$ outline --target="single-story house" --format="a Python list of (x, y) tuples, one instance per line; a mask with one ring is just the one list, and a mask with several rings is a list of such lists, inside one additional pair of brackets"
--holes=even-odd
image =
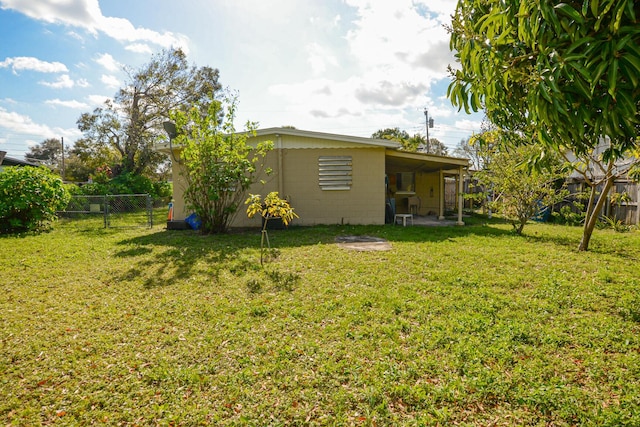
[(0, 172), (4, 167), (15, 166), (39, 166), (38, 164), (33, 162), (7, 157), (5, 151), (0, 151)]
[[(248, 139), (249, 146), (268, 139), (274, 142), (274, 148), (265, 158), (265, 166), (274, 170), (271, 175), (260, 177), (267, 182), (254, 184), (247, 193), (264, 195), (276, 190), (282, 198), (286, 198), (299, 216), (293, 223), (297, 225), (334, 224), (383, 224), (389, 221), (389, 208), (398, 213), (413, 213), (419, 215), (435, 215), (444, 220), (444, 191), (445, 177), (455, 176), (458, 183), (458, 224), (462, 225), (462, 189), (463, 177), (468, 166), (468, 159), (448, 157), (402, 151), (400, 145), (394, 141), (300, 130), (291, 128), (270, 128), (258, 130), (256, 135)], [(180, 147), (166, 143), (156, 147), (160, 151), (171, 153), (173, 176), (173, 220), (183, 220), (192, 213), (185, 206), (183, 195), (186, 185), (182, 166), (179, 161)], [(233, 228), (260, 225), (260, 218), (247, 219), (242, 205), (232, 224)]]

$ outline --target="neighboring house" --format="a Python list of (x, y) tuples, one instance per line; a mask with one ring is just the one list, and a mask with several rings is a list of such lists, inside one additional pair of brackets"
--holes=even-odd
[[(401, 151), (398, 143), (388, 140), (331, 134), (286, 128), (258, 129), (257, 135), (248, 140), (249, 145), (254, 145), (260, 141), (271, 140), (274, 144), (274, 150), (268, 153), (264, 164), (273, 170), (272, 175), (260, 177), (266, 184), (255, 183), (248, 193), (265, 195), (272, 191), (277, 191), (281, 197), (289, 200), (299, 217), (293, 223), (299, 225), (334, 224), (383, 224), (389, 220), (389, 207), (393, 207), (397, 213), (409, 213), (409, 201), (413, 203), (412, 211), (420, 215), (435, 215), (444, 220), (445, 199), (444, 194), (445, 177), (455, 176), (460, 188), (468, 163), (467, 159), (456, 158)], [(192, 213), (186, 209), (183, 195), (186, 185), (182, 167), (179, 162), (180, 146), (173, 146), (174, 155), (170, 156), (173, 162), (174, 220), (182, 220)], [(255, 226), (260, 224), (259, 218), (248, 219), (244, 213), (244, 206), (239, 206), (240, 210), (232, 223), (232, 227)], [(462, 192), (458, 190), (458, 223), (462, 226)], [(169, 143), (156, 147), (161, 151), (170, 153)]]
[(6, 157), (6, 152), (0, 150), (0, 172), (3, 168), (11, 166), (38, 166), (38, 164), (31, 162), (17, 159), (9, 157)]
[[(618, 176), (613, 187), (607, 197), (611, 197), (613, 193), (626, 194), (627, 199), (618, 204), (612, 204), (611, 199), (609, 199), (605, 205), (601, 214), (620, 220), (628, 224), (635, 224), (640, 225), (640, 185), (627, 177), (630, 169), (639, 163), (640, 159), (632, 157), (627, 157), (616, 162), (614, 167), (613, 174)], [(580, 163), (573, 153), (567, 153), (567, 160), (576, 164), (584, 173), (581, 173), (575, 170), (570, 174), (567, 180), (567, 184), (569, 191), (573, 194), (577, 194), (587, 190), (584, 174), (588, 176), (591, 181), (600, 181), (605, 177), (605, 172), (601, 170), (596, 161), (592, 161), (588, 164)], [(592, 153), (593, 159), (599, 159), (610, 143), (609, 138), (605, 137), (600, 139), (600, 144)], [(605, 184), (601, 184), (597, 186), (600, 190)]]

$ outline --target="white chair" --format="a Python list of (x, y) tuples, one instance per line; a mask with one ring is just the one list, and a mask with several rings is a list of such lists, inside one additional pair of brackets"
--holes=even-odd
[(402, 221), (402, 225), (406, 228), (408, 218), (411, 222), (411, 225), (413, 225), (413, 214), (409, 213), (410, 214), (395, 214), (394, 219), (394, 225), (397, 224), (399, 219)]
[(418, 215), (421, 205), (421, 199), (417, 196), (410, 196), (412, 197), (408, 197), (408, 209), (410, 213)]

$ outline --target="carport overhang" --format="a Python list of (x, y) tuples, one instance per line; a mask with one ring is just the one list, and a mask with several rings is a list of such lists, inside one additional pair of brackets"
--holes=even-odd
[(445, 203), (444, 196), (445, 176), (452, 176), (456, 177), (458, 184), (456, 189), (458, 204), (457, 221), (458, 225), (464, 225), (462, 220), (463, 190), (464, 175), (469, 166), (469, 160), (465, 158), (459, 158), (421, 153), (408, 152), (395, 149), (387, 149), (385, 152), (385, 169), (387, 174), (396, 171), (418, 172), (439, 174), (439, 219), (444, 219), (444, 207)]

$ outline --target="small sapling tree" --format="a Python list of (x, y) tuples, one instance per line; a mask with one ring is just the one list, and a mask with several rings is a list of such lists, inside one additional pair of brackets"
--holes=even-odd
[[(526, 145), (522, 142), (515, 144), (495, 144), (501, 138), (502, 132), (494, 130), (483, 136), (485, 140), (495, 141), (491, 159), (475, 176), (484, 188), (490, 188), (493, 194), (492, 201), (488, 203), (489, 207), (499, 213), (510, 223), (517, 234), (521, 234), (527, 222), (543, 210), (561, 201), (567, 195), (567, 191), (562, 187), (566, 173), (563, 165), (557, 157), (548, 159), (544, 166), (535, 169), (527, 166), (527, 162), (539, 155), (539, 148), (534, 145)], [(519, 137), (511, 135), (510, 140)]]
[(247, 206), (247, 217), (252, 218), (259, 213), (263, 219), (261, 242), (261, 256), (260, 261), (262, 266), (264, 261), (265, 243), (265, 239), (267, 244), (267, 248), (270, 249), (270, 244), (267, 229), (269, 219), (280, 218), (285, 226), (289, 224), (294, 218), (299, 218), (287, 200), (284, 200), (279, 197), (278, 192), (271, 192), (262, 200), (260, 195), (251, 194), (249, 198), (244, 202)]

